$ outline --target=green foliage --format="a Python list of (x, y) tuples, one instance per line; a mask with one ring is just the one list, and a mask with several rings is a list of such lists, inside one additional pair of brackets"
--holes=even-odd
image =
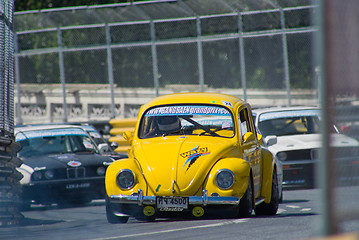
[(34, 10), (50, 8), (70, 7), (71, 6), (92, 5), (105, 4), (116, 3), (120, 3), (129, 2), (126, 0), (60, 0), (62, 1), (56, 0), (16, 0), (15, 3), (15, 11), (21, 11)]

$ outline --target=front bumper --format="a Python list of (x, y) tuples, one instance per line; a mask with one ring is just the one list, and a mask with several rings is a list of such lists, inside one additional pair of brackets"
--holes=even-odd
[(51, 203), (55, 203), (62, 199), (77, 199), (81, 198), (96, 199), (103, 199), (105, 196), (105, 190), (104, 177), (102, 176), (100, 177), (95, 177), (83, 178), (71, 179), (51, 180), (45, 181), (31, 182), (31, 184), (23, 185), (22, 188), (22, 199), (28, 201), (34, 200), (37, 203), (47, 204)]
[[(203, 190), (203, 196), (189, 196), (189, 205), (197, 206), (218, 205), (238, 205), (240, 201), (240, 197), (223, 197), (217, 196), (213, 197), (207, 195), (207, 190)], [(136, 204), (140, 206), (149, 205), (156, 205), (156, 196), (143, 196), (143, 191), (140, 189), (137, 194), (131, 195), (110, 195), (109, 199), (111, 203), (124, 204)]]
[(283, 189), (309, 189), (314, 187), (315, 185), (315, 164), (316, 162), (312, 160), (301, 160), (299, 161), (284, 161), (282, 162), (283, 174)]

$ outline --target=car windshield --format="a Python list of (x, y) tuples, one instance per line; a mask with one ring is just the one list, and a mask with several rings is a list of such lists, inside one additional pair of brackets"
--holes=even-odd
[(263, 113), (259, 115), (258, 123), (258, 127), (263, 137), (270, 135), (282, 136), (289, 135), (308, 134), (319, 133), (319, 110), (297, 110), (295, 111), (285, 111), (275, 112)]
[(53, 154), (76, 153), (93, 152), (97, 152), (96, 148), (89, 137), (76, 129), (57, 129), (55, 130), (45, 130), (33, 131), (19, 132), (16, 136), (16, 141), (22, 145), (22, 149), (19, 153), (19, 157), (25, 157), (42, 155)]
[(224, 137), (234, 137), (233, 118), (230, 112), (227, 108), (221, 106), (197, 105), (172, 105), (170, 106), (164, 106), (152, 108), (146, 111), (141, 120), (139, 134), (139, 138), (148, 138), (172, 135), (190, 135)]

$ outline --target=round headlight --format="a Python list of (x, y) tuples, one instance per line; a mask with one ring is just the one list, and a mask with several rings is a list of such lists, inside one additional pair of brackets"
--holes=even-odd
[(281, 152), (277, 153), (277, 156), (280, 161), (285, 161), (287, 159), (287, 155), (286, 152)]
[(46, 170), (48, 171), (45, 171), (44, 175), (46, 179), (49, 179), (47, 180), (54, 178), (54, 172), (50, 170)]
[(135, 177), (132, 171), (128, 169), (126, 169), (121, 171), (120, 171), (118, 175), (117, 176), (117, 183), (120, 188), (125, 189), (129, 189), (133, 187), (135, 183)]
[(235, 180), (235, 178), (233, 172), (227, 169), (223, 169), (218, 171), (215, 177), (215, 180), (218, 187), (222, 189), (229, 189), (234, 184)]
[(105, 167), (98, 167), (96, 172), (97, 172), (98, 175), (101, 176), (105, 175), (106, 170)]
[(42, 175), (41, 171), (35, 171), (32, 175), (33, 179), (39, 181), (37, 180), (42, 180), (43, 179), (43, 175)]

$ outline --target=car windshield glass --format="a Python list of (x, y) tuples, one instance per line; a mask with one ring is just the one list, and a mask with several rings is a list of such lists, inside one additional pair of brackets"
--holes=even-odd
[(70, 132), (62, 131), (43, 130), (39, 131), (34, 131), (22, 132), (18, 134), (16, 141), (22, 145), (22, 149), (19, 153), (19, 157), (27, 157), (40, 155), (55, 154), (73, 153), (90, 152), (97, 152), (96, 148), (89, 137), (85, 134), (78, 134), (74, 131)]
[(300, 111), (288, 111), (276, 112), (264, 113), (259, 116), (258, 127), (261, 133), (265, 137), (271, 135), (282, 136), (287, 135), (308, 134), (319, 133), (319, 110), (302, 110)]
[(233, 119), (231, 113), (224, 107), (220, 106), (198, 105), (172, 105), (170, 106), (164, 106), (152, 108), (145, 112), (145, 113), (141, 120), (139, 135), (140, 138), (148, 138), (161, 136), (178, 135), (190, 135), (224, 137), (234, 137)]

